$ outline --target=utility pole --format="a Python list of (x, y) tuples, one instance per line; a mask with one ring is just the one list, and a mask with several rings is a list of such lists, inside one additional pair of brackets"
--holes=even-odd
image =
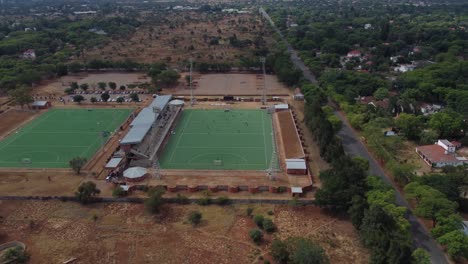
[(263, 76), (263, 85), (262, 100), (262, 104), (265, 105), (266, 105), (266, 79), (265, 64), (266, 60), (265, 57), (261, 57), (260, 60), (262, 64)]
[(194, 104), (194, 99), (192, 83), (192, 77), (193, 63), (192, 58), (189, 59), (190, 63), (190, 69), (189, 82), (189, 86), (191, 94), (191, 96), (190, 105), (193, 106)]

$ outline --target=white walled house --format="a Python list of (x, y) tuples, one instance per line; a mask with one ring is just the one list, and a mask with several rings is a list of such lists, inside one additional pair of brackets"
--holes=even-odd
[(439, 139), (435, 144), (431, 145), (419, 146), (415, 148), (416, 152), (428, 165), (434, 168), (440, 168), (446, 166), (461, 166), (468, 163), (468, 159), (464, 157), (460, 156), (456, 153), (456, 146), (447, 140), (445, 139)]

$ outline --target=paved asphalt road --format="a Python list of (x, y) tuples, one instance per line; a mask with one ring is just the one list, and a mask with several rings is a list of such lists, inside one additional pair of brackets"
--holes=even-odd
[[(363, 143), (360, 141), (358, 136), (350, 126), (347, 121), (339, 112), (335, 112), (335, 115), (342, 121), (343, 125), (338, 135), (341, 139), (346, 153), (355, 156), (361, 156), (369, 161), (370, 174), (378, 176), (396, 190), (396, 203), (400, 206), (406, 207), (409, 211), (408, 219), (410, 223), (413, 240), (416, 247), (421, 247), (430, 253), (432, 263), (440, 264), (449, 263), (443, 251), (442, 250), (428, 232), (412, 213), (409, 205), (393, 183), (387, 176), (382, 168), (365, 147)], [(296, 51), (292, 48), (266, 12), (261, 7), (259, 11), (270, 23), (270, 24), (274, 29), (286, 43), (292, 60), (296, 67), (302, 70), (304, 77), (314, 84), (317, 82), (315, 77), (298, 56)]]

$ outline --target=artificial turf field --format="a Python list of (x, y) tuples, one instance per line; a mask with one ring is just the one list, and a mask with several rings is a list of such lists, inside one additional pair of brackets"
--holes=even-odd
[(227, 112), (223, 110), (191, 110), (184, 111), (160, 158), (160, 166), (164, 169), (198, 169), (221, 170), (263, 170), (269, 168), (273, 150), (272, 120), (271, 115), (264, 110), (231, 110)]
[(51, 109), (15, 132), (0, 142), (0, 167), (21, 167), (44, 168), (65, 168), (69, 167), (69, 160), (77, 156), (81, 156), (85, 157), (89, 160), (107, 138), (103, 136), (103, 131), (114, 132), (132, 112), (132, 109)]

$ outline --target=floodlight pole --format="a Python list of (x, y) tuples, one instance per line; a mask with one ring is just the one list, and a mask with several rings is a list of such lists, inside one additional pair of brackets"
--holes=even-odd
[(262, 99), (262, 105), (266, 105), (266, 78), (265, 65), (265, 61), (266, 61), (265, 57), (261, 57), (260, 60), (262, 64), (263, 78), (263, 84)]
[(189, 86), (191, 94), (191, 98), (190, 103), (191, 101), (190, 105), (193, 106), (194, 104), (194, 99), (192, 83), (192, 76), (193, 62), (191, 57), (189, 60), (190, 64), (190, 68), (189, 81)]

